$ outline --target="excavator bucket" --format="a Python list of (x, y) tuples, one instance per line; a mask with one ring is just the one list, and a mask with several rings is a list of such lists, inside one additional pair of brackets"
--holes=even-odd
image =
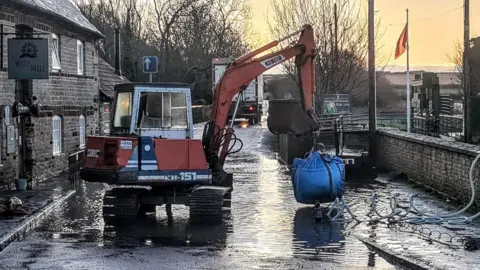
[(268, 112), (267, 124), (269, 131), (275, 134), (287, 134), (302, 135), (314, 131), (318, 129), (318, 125), (302, 108), (301, 104), (297, 101), (293, 99), (279, 99), (277, 100), (270, 100)]

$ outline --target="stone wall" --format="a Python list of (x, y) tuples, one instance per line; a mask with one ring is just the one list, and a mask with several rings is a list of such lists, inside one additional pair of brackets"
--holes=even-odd
[[(406, 173), (409, 178), (443, 193), (454, 198), (466, 201), (470, 200), (471, 193), (468, 175), (471, 164), (474, 159), (480, 152), (480, 147), (463, 143), (438, 138), (392, 130), (379, 130), (377, 139), (378, 153), (377, 157), (380, 166), (393, 171)], [(480, 162), (474, 171), (474, 177), (477, 193), (480, 185), (479, 174)]]
[[(50, 80), (31, 80), (30, 95), (37, 97), (37, 101), (40, 105), (40, 116), (28, 119), (29, 125), (26, 132), (27, 158), (32, 158), (35, 164), (28, 169), (33, 178), (34, 182), (41, 181), (58, 174), (68, 169), (67, 163), (69, 154), (80, 150), (79, 143), (80, 115), (84, 115), (86, 119), (86, 135), (97, 134), (99, 130), (98, 103), (98, 70), (95, 59), (97, 56), (94, 45), (96, 36), (75, 28), (70, 25), (56, 21), (51, 17), (29, 10), (16, 9), (11, 2), (5, 3), (1, 2), (0, 7), (0, 23), (4, 28), (4, 32), (14, 33), (16, 25), (22, 24), (32, 27), (34, 32), (45, 32), (40, 37), (49, 39)], [(3, 64), (0, 68), (0, 104), (3, 122), (0, 126), (1, 142), (0, 189), (10, 186), (13, 182), (18, 163), (17, 154), (6, 155), (6, 129), (4, 121), (5, 117), (3, 107), (7, 105), (11, 106), (15, 100), (16, 92), (22, 91), (21, 87), (16, 87), (16, 81), (8, 79), (8, 57), (7, 39), (15, 36), (9, 35), (3, 37), (3, 56)], [(62, 118), (62, 153), (56, 156), (52, 155), (52, 118), (56, 114)], [(52, 70), (52, 41), (52, 32), (59, 36), (61, 70)], [(78, 75), (77, 68), (77, 39), (84, 43), (84, 71), (82, 75)], [(11, 123), (16, 127), (16, 119), (12, 119)]]

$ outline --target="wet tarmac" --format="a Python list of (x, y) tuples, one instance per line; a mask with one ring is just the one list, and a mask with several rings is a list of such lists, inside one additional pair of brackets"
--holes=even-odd
[[(157, 214), (131, 223), (123, 223), (113, 227), (105, 226), (101, 214), (101, 199), (105, 185), (81, 182), (76, 194), (47, 218), (44, 223), (23, 241), (13, 243), (0, 254), (0, 269), (228, 269), (404, 269), (393, 265), (374, 251), (369, 250), (355, 235), (366, 237), (381, 236), (377, 242), (414, 258), (420, 258), (434, 268), (457, 269), (475, 269), (475, 264), (462, 249), (456, 253), (440, 244), (431, 243), (413, 235), (397, 232), (381, 224), (370, 226), (363, 224), (356, 226), (326, 221), (314, 225), (311, 209), (295, 202), (287, 169), (278, 163), (272, 142), (273, 137), (263, 125), (236, 130), (237, 136), (245, 143), (242, 151), (230, 157), (227, 163), (227, 170), (235, 173), (231, 215), (222, 225), (210, 226), (191, 226), (188, 221), (188, 208), (183, 206), (173, 206), (173, 221), (168, 221), (164, 207), (157, 207)], [(357, 211), (368, 211), (363, 203), (371, 194), (376, 189), (381, 197), (393, 191), (407, 194), (412, 191), (404, 184), (387, 182), (384, 178), (374, 180), (354, 179), (347, 186), (347, 196), (352, 207)], [(203, 127), (198, 125), (195, 133), (200, 134)], [(467, 268), (456, 268), (462, 262)], [(435, 203), (433, 199), (424, 203)]]

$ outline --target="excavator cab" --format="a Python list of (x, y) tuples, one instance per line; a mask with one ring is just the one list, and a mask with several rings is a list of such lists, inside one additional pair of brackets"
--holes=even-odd
[(318, 125), (312, 116), (308, 115), (306, 111), (302, 107), (301, 103), (294, 99), (277, 99), (269, 101), (268, 110), (267, 126), (270, 132), (274, 134), (291, 134), (299, 136), (312, 132), (318, 129)]
[(157, 84), (121, 84), (116, 86), (116, 95), (113, 113), (112, 130), (111, 135), (118, 136), (130, 135), (143, 136), (167, 139), (188, 139), (193, 137), (193, 125), (191, 101), (191, 86), (182, 84), (171, 83)]

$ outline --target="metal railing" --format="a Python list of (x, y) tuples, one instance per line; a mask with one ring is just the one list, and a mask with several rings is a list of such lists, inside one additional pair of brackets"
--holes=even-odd
[(344, 136), (343, 127), (344, 129), (343, 120), (341, 116), (335, 120), (334, 124), (334, 128), (335, 132), (334, 131), (335, 139), (335, 155), (337, 155), (337, 156), (342, 152), (340, 152), (344, 147)]
[[(440, 119), (434, 122), (432, 118), (415, 116), (413, 117), (411, 126), (413, 134), (414, 133), (430, 136), (441, 137), (448, 137), (458, 139), (463, 135), (463, 118), (459, 116), (440, 115)], [(318, 121), (320, 125), (320, 132), (324, 133), (329, 132), (337, 133), (341, 134), (341, 140), (345, 131), (366, 130), (369, 126), (369, 114), (332, 114), (330, 115), (323, 115), (319, 116)], [(376, 120), (377, 128), (385, 127), (396, 128), (403, 131), (407, 131), (407, 120), (406, 113), (394, 113), (379, 113)]]
[[(323, 115), (319, 117), (319, 121), (321, 128), (326, 130), (333, 129), (333, 125), (334, 119), (342, 118), (343, 127), (345, 130), (349, 130), (368, 129), (369, 123), (369, 114), (334, 114), (332, 115)], [(377, 115), (377, 127), (390, 127), (397, 128), (401, 130), (406, 130), (407, 128), (406, 117), (406, 113), (382, 113)]]
[(443, 136), (453, 138), (460, 138), (463, 134), (463, 119), (462, 117), (446, 115), (441, 115), (439, 120), (436, 120), (430, 117), (422, 117), (416, 116), (413, 120), (413, 132), (424, 135), (430, 136), (439, 137)]
[[(318, 119), (320, 126), (319, 134), (332, 133), (335, 137), (335, 154), (337, 155), (341, 154), (345, 144), (344, 137), (346, 132), (364, 131), (369, 129), (369, 114), (333, 114), (329, 115), (321, 115)], [(382, 113), (377, 116), (377, 127), (390, 127), (397, 128), (401, 130), (406, 130), (406, 113)]]

